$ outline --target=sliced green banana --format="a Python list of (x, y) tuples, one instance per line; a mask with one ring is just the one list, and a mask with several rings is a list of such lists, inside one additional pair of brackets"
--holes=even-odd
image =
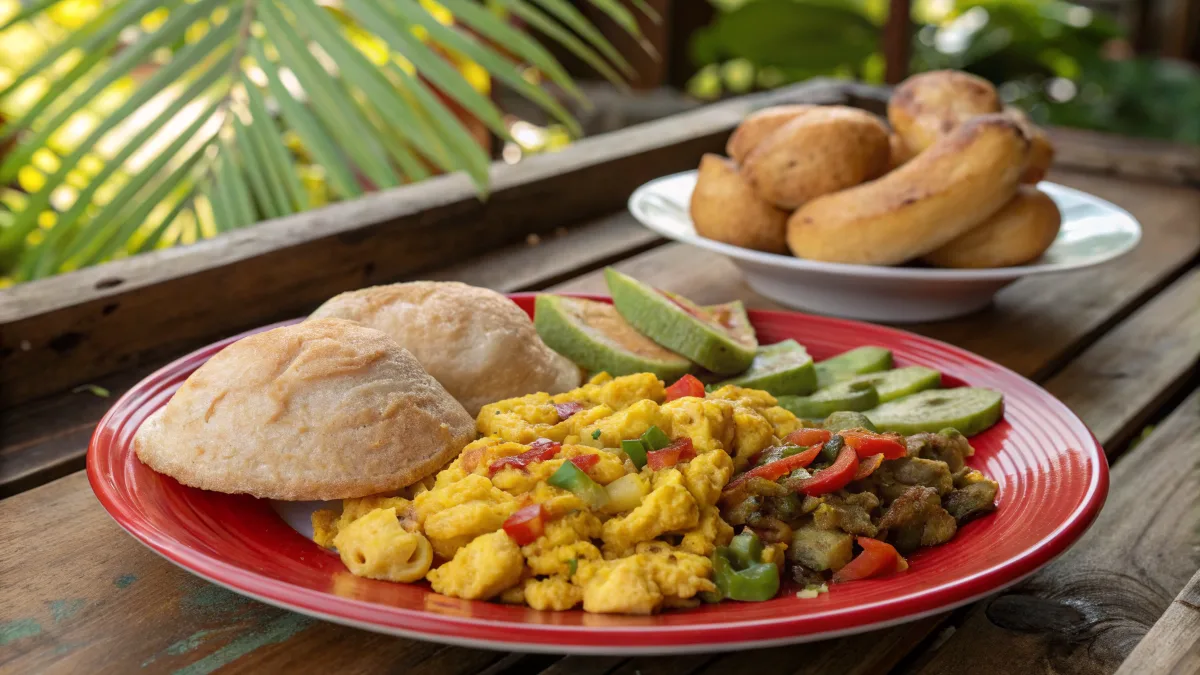
[(714, 373), (725, 375), (739, 374), (750, 367), (755, 355), (757, 340), (743, 330), (736, 335), (703, 308), (680, 296), (656, 289), (608, 267), (604, 275), (617, 310), (625, 320), (641, 333), (660, 345), (687, 358)]
[(823, 389), (837, 383), (864, 374), (887, 370), (892, 367), (892, 351), (879, 347), (867, 346), (854, 349), (816, 363), (815, 367), (818, 380), (818, 389)]
[(542, 294), (536, 298), (534, 324), (543, 341), (550, 347), (592, 373), (607, 372), (614, 376), (649, 372), (666, 381), (673, 381), (690, 371), (693, 366), (687, 359), (660, 346), (639, 333), (622, 318), (612, 305), (589, 300)]
[(870, 383), (862, 382), (844, 382), (819, 390), (810, 396), (777, 396), (779, 405), (790, 411), (798, 417), (821, 420), (836, 412), (843, 411), (862, 411), (870, 409), (878, 405), (878, 394)]
[(849, 429), (854, 429), (861, 428), (870, 431), (877, 431), (877, 428), (872, 423), (869, 418), (860, 412), (846, 411), (839, 411), (831, 414), (823, 421), (822, 428), (835, 433)]
[(941, 375), (939, 371), (919, 366), (906, 367), (863, 375), (853, 378), (850, 382), (867, 382), (874, 386), (879, 396), (879, 403), (884, 403), (930, 389), (941, 387)]
[(804, 395), (812, 393), (816, 388), (816, 376), (812, 359), (805, 348), (793, 340), (789, 339), (775, 344), (759, 347), (753, 362), (748, 370), (740, 376), (712, 385), (713, 389), (728, 385), (764, 390), (776, 396), (785, 395)]
[(975, 435), (994, 425), (1001, 418), (1003, 411), (1003, 398), (1000, 393), (987, 389), (967, 387), (928, 390), (892, 401), (866, 412), (867, 417), (882, 431), (894, 431), (906, 435), (925, 432), (933, 433), (952, 427), (967, 436)]

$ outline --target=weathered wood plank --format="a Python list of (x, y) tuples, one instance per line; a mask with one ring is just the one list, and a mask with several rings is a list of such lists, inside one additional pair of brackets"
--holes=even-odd
[(936, 651), (921, 674), (962, 673), (963, 664), (970, 662), (972, 673), (1048, 672), (1061, 673), (1094, 673), (1114, 671), (1163, 613), (1200, 563), (1200, 394), (1195, 392), (1146, 439), (1114, 466), (1109, 498), (1096, 523), (1074, 548), (1017, 589), (974, 608), (951, 638)]
[[(1075, 411), (1088, 410), (1083, 419), (1099, 438), (1106, 439), (1105, 446), (1110, 454), (1120, 451), (1125, 444), (1166, 401), (1200, 372), (1200, 269), (1194, 269), (1161, 293), (1044, 384), (1048, 390)], [(1097, 397), (1096, 387), (1122, 392), (1121, 396)], [(1129, 386), (1136, 380), (1138, 387)]]
[[(353, 665), (361, 672), (394, 664), (416, 664), (444, 649), (436, 644), (390, 638), (318, 621), (251, 601), (186, 573), (133, 541), (104, 514), (81, 472), (0, 502), (0, 531), (6, 543), (0, 553), (0, 574), (6, 591), (0, 595), (0, 671), (15, 673), (52, 672), (130, 673), (151, 665), (150, 673), (172, 671), (191, 664), (200, 673), (236, 662), (238, 667), (257, 673), (256, 666), (269, 662), (273, 671), (299, 664), (333, 670), (349, 666), (344, 650), (351, 643), (358, 652)], [(53, 517), (55, 535), (47, 532), (46, 523), (27, 516), (43, 509), (64, 517)], [(298, 648), (285, 646), (295, 639), (304, 646)], [(90, 514), (81, 519), (67, 513)]]
[(1189, 582), (1117, 671), (1117, 675), (1156, 675), (1170, 673), (1180, 674), (1200, 672), (1200, 573), (1196, 574)]
[[(87, 444), (94, 426), (115, 400), (131, 386), (166, 362), (161, 360), (96, 379), (95, 384), (109, 391), (110, 398), (100, 398), (87, 391), (67, 392), (25, 403), (0, 412), (0, 498), (26, 490), (82, 468)], [(656, 234), (642, 227), (625, 211), (578, 226), (559, 230), (538, 239), (537, 245), (524, 242), (503, 248), (467, 263), (458, 264), (421, 276), (437, 280), (456, 280), (505, 292), (535, 289), (587, 271), (617, 259), (643, 251), (662, 242)]]
[(187, 247), (159, 251), (0, 291), (0, 406), (8, 406), (61, 390), (149, 359), (160, 358), (223, 335), (290, 316), (337, 292), (405, 276), (480, 254), (534, 232), (541, 233), (620, 210), (633, 188), (657, 176), (694, 167), (703, 152), (720, 151), (729, 132), (751, 109), (777, 101), (802, 100), (821, 103), (843, 100), (840, 83), (816, 81), (792, 88), (729, 101), (575, 143), (561, 152), (535, 156), (515, 165), (493, 164), (491, 197), (482, 203), (464, 176), (448, 175), (305, 213), (274, 220)]
[(1140, 178), (1196, 186), (1200, 185), (1200, 147), (1154, 139), (1126, 137), (1094, 131), (1061, 127), (1051, 127), (1049, 134), (1056, 147), (1055, 165), (1060, 168), (1078, 168), (1132, 178)]

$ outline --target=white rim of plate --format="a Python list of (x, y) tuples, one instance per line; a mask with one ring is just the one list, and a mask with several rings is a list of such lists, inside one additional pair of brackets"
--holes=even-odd
[[(1037, 187), (1053, 197), (1070, 197), (1110, 211), (1126, 220), (1127, 230), (1132, 236), (1127, 244), (1079, 261), (1058, 264), (1044, 263), (1020, 266), (971, 270), (877, 266), (823, 262), (743, 248), (705, 238), (692, 232), (680, 232), (671, 226), (660, 224), (659, 219), (665, 217), (649, 212), (654, 208), (679, 210), (679, 206), (656, 192), (661, 183), (696, 176), (697, 170), (689, 170), (656, 178), (638, 187), (629, 197), (628, 206), (630, 213), (646, 227), (667, 238), (718, 252), (735, 259), (764, 266), (845, 276), (934, 281), (993, 281), (1010, 280), (1030, 275), (1062, 272), (1081, 269), (1109, 262), (1135, 249), (1141, 241), (1142, 229), (1139, 222), (1125, 209), (1086, 192), (1047, 181), (1040, 182)], [(681, 216), (691, 223), (685, 204)]]

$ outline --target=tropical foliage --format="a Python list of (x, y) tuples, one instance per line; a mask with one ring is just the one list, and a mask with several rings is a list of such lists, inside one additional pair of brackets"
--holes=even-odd
[[(913, 71), (957, 67), (997, 82), (1005, 99), (1026, 109), (1040, 122), (1200, 143), (1200, 76), (1192, 66), (1151, 59), (1115, 58), (1123, 48), (1123, 30), (1108, 16), (1062, 0), (914, 0)], [(887, 0), (712, 0), (721, 10), (712, 24), (696, 34), (690, 46), (699, 71), (688, 87), (695, 95), (708, 98), (776, 86), (821, 75), (882, 82), (885, 61), (879, 50), (879, 31), (887, 16)]]
[[(371, 190), (417, 181), (439, 172), (462, 171), (486, 195), (490, 157), (485, 148), (488, 133), (509, 140), (509, 127), (487, 93), (494, 82), (532, 100), (572, 134), (579, 126), (551, 88), (582, 101), (580, 90), (548, 50), (517, 23), (558, 44), (617, 84), (632, 71), (624, 58), (569, 0), (56, 0), (6, 0), (0, 6), (0, 96), (0, 112), (9, 119), (0, 130), (0, 272), (7, 282), (30, 280), (177, 243), (184, 243)], [(637, 19), (619, 0), (589, 0), (620, 26), (637, 35)]]

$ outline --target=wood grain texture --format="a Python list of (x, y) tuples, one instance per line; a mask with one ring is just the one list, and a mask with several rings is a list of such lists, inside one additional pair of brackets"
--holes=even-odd
[(841, 85), (830, 81), (815, 81), (795, 87), (737, 99), (578, 142), (560, 152), (534, 156), (516, 165), (494, 164), (491, 170), (492, 193), (483, 203), (463, 175), (442, 176), (305, 213), (269, 221), (190, 246), (163, 250), (0, 290), (0, 408), (57, 392), (103, 375), (177, 353), (219, 337), (296, 314), (341, 291), (394, 279), (475, 256), (535, 232), (540, 233), (621, 210), (633, 188), (655, 177), (694, 167), (701, 153), (721, 150), (730, 131), (750, 110), (776, 102), (798, 100), (820, 103), (842, 101)]
[(962, 625), (919, 672), (923, 675), (962, 673), (962, 665), (969, 662), (973, 673), (1047, 672), (1067, 674), (1101, 673), (1115, 670), (1163, 613), (1179, 590), (1200, 566), (1200, 394), (1192, 394), (1155, 432), (1118, 462), (1112, 472), (1109, 498), (1096, 522), (1075, 547), (1016, 589), (973, 608)]
[[(298, 667), (328, 672), (372, 672), (382, 668), (416, 668), (428, 659), (436, 659), (430, 673), (442, 673), (453, 661), (481, 665), (478, 656), (456, 655), (448, 661), (441, 645), (378, 635), (315, 620), (258, 603), (191, 576), (133, 541), (106, 516), (90, 491), (84, 474), (80, 472), (0, 502), (0, 528), (5, 544), (0, 551), (0, 575), (6, 592), (0, 594), (0, 673), (94, 673), (171, 672), (186, 666), (199, 673), (226, 667), (235, 672), (284, 672)], [(493, 662), (504, 654), (488, 652)]]
[[(70, 391), (24, 403), (0, 412), (0, 497), (18, 493), (82, 468), (88, 439), (100, 418), (122, 393), (168, 361), (160, 360), (96, 379), (93, 383), (109, 391), (109, 398), (101, 398), (87, 391)], [(536, 244), (521, 242), (463, 263), (433, 271), (420, 277), (437, 280), (455, 280), (504, 292), (530, 290), (591, 270), (617, 259), (643, 251), (662, 242), (657, 235), (636, 223), (626, 211), (569, 228), (562, 228), (539, 238)]]
[(1196, 186), (1200, 186), (1200, 147), (1154, 139), (1126, 137), (1094, 131), (1061, 127), (1052, 127), (1047, 130), (1056, 147), (1055, 166), (1062, 168), (1078, 168), (1130, 178), (1140, 178)]
[(1148, 675), (1183, 674), (1200, 672), (1200, 573), (1197, 573), (1189, 582), (1124, 662), (1117, 671), (1117, 675)]

